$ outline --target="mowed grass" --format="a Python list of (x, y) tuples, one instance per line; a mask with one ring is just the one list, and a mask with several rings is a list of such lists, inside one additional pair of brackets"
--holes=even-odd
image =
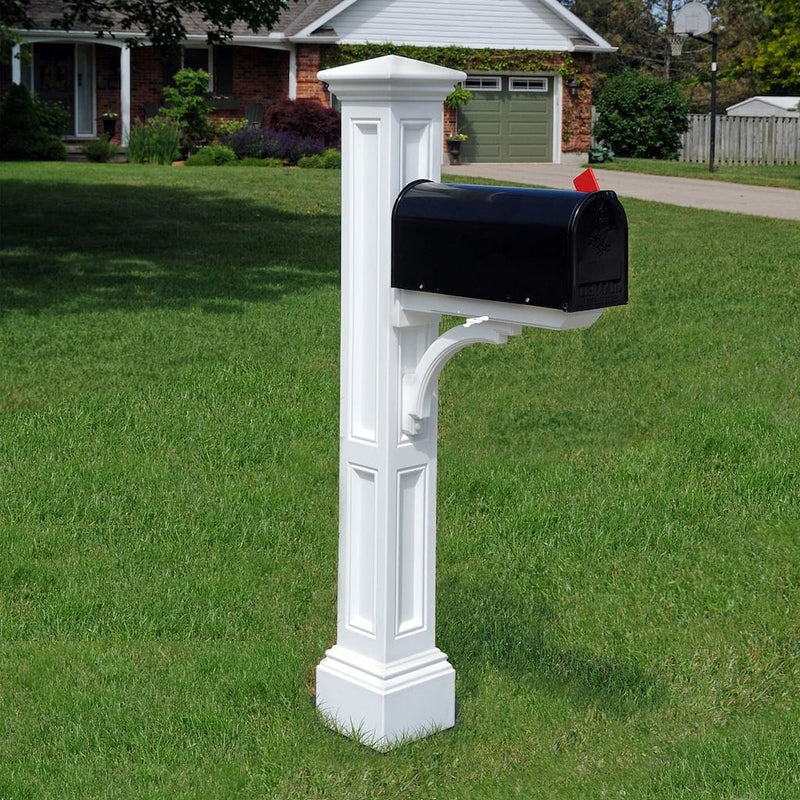
[(338, 474), (338, 175), (323, 171), (2, 164), (2, 263), (0, 299), (0, 798), (645, 798), (790, 800), (800, 795), (800, 415), (798, 355), (800, 224), (625, 201), (631, 229), (631, 304), (608, 312), (588, 330), (558, 333), (530, 330), (501, 347), (473, 346), (449, 363), (440, 380), (438, 643), (457, 669), (458, 722), (454, 729), (381, 755), (324, 729), (312, 705), (314, 668), (335, 636)]
[(594, 168), (634, 172), (664, 176), (706, 179), (750, 185), (768, 186), (781, 188), (800, 189), (800, 165), (745, 165), (715, 164), (714, 173), (709, 172), (708, 163), (683, 162), (668, 160), (625, 158), (615, 158), (614, 161), (590, 165)]

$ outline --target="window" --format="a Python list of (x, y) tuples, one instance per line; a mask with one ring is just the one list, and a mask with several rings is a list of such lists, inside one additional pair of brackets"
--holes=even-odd
[(183, 48), (180, 62), (166, 58), (163, 65), (164, 71), (164, 85), (170, 84), (174, 75), (180, 68), (195, 69), (202, 69), (210, 74), (209, 88), (214, 94), (229, 95), (233, 93), (233, 47), (229, 46), (188, 46)]
[(510, 80), (510, 90), (520, 92), (547, 92), (549, 82), (547, 77), (512, 77)]
[(207, 72), (211, 73), (211, 59), (209, 47), (185, 47), (183, 51), (183, 68), (196, 70), (201, 69)]
[(464, 87), (470, 91), (501, 91), (501, 77), (497, 76), (470, 76), (464, 82)]
[(229, 95), (233, 93), (233, 47), (227, 46), (215, 46), (213, 53), (213, 61), (214, 73), (212, 77), (214, 90), (216, 94)]

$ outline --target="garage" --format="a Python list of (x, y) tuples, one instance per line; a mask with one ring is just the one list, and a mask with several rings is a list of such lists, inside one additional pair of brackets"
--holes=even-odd
[(462, 146), (462, 160), (466, 162), (553, 162), (554, 76), (506, 75), (468, 76), (464, 84), (472, 94), (472, 100), (458, 110), (459, 130), (469, 136)]

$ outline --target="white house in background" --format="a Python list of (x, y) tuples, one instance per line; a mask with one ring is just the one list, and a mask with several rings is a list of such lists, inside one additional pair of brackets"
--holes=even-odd
[(781, 97), (767, 96), (754, 96), (726, 108), (726, 113), (730, 116), (761, 116), (800, 117), (800, 96), (785, 96)]

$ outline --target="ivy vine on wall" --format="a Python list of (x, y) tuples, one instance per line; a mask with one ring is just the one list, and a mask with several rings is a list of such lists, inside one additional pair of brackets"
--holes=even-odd
[(543, 51), (478, 49), (455, 46), (441, 47), (426, 47), (377, 43), (368, 43), (361, 45), (339, 45), (331, 47), (325, 54), (325, 68), (333, 67), (388, 55), (397, 55), (463, 71), (476, 72), (540, 72), (557, 73), (566, 78), (574, 77), (577, 71), (572, 55), (568, 53)]

